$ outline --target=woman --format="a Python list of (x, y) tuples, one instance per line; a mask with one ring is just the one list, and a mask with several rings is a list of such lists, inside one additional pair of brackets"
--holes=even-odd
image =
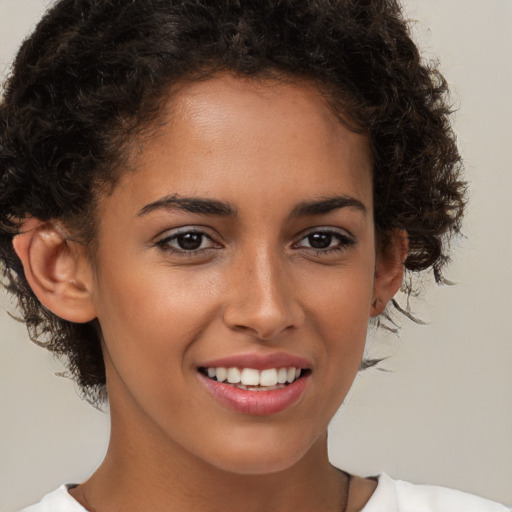
[(88, 399), (98, 403), (108, 395), (112, 426), (109, 450), (100, 468), (84, 484), (63, 486), (30, 510), (258, 510), (506, 510), (500, 505), (453, 491), (410, 486), (384, 477), (363, 480), (330, 466), (326, 449), (326, 426), (344, 399), (361, 364), (368, 320), (383, 315), (403, 281), (404, 272), (432, 269), (438, 281), (447, 255), (446, 238), (459, 231), (465, 188), (459, 177), (460, 159), (448, 123), (444, 81), (437, 72), (422, 65), (395, 2), (196, 2), (64, 0), (55, 5), (20, 51), (1, 106), (2, 254), (8, 286), (17, 297), (31, 336), (70, 361), (68, 367)]

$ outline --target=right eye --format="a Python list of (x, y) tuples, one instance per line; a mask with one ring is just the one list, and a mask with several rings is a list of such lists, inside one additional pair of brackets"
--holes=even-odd
[(180, 254), (192, 255), (214, 248), (218, 247), (211, 237), (204, 232), (199, 230), (189, 229), (182, 229), (177, 232), (172, 232), (157, 242), (155, 244), (164, 250)]

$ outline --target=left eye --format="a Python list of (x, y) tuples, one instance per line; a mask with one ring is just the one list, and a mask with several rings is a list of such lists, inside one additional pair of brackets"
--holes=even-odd
[(354, 241), (347, 235), (335, 231), (324, 230), (320, 231), (310, 232), (295, 244), (298, 247), (314, 249), (314, 250), (321, 251), (341, 249), (354, 244)]
[(161, 240), (156, 244), (165, 249), (172, 250), (178, 252), (191, 252), (210, 248), (215, 245), (213, 241), (209, 236), (202, 232), (196, 231), (185, 231), (176, 233)]

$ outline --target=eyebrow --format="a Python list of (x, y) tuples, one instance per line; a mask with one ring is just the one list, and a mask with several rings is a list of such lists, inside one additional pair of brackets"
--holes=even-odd
[[(229, 203), (217, 200), (211, 199), (192, 197), (180, 197), (177, 195), (170, 195), (159, 199), (144, 206), (136, 215), (140, 217), (159, 209), (176, 209), (192, 213), (236, 217), (236, 211)], [(365, 205), (357, 199), (350, 196), (343, 195), (302, 202), (293, 209), (290, 215), (291, 218), (305, 216), (326, 214), (338, 209), (345, 208), (355, 208), (366, 214), (367, 209)]]
[(216, 215), (221, 216), (236, 216), (235, 209), (228, 203), (217, 200), (203, 198), (187, 197), (180, 197), (177, 195), (170, 195), (159, 199), (144, 206), (136, 215), (140, 217), (159, 209), (176, 209), (192, 213)]
[(326, 214), (338, 209), (345, 208), (354, 208), (361, 211), (362, 213), (366, 214), (367, 210), (366, 206), (359, 200), (350, 196), (342, 195), (333, 197), (323, 198), (318, 200), (308, 201), (300, 203), (292, 210), (291, 217), (296, 217)]

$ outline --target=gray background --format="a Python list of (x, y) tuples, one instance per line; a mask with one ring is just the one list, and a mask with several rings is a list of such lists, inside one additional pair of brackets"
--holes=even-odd
[[(371, 352), (392, 356), (382, 365), (388, 372), (372, 370), (360, 375), (347, 401), (332, 423), (330, 439), (332, 461), (341, 467), (365, 475), (386, 472), (397, 478), (454, 487), (512, 504), (512, 323), (510, 311), (512, 304), (512, 228), (512, 175), (510, 167), (512, 142), (512, 0), (406, 0), (405, 5), (408, 17), (414, 20), (414, 33), (426, 56), (440, 58), (444, 72), (453, 89), (453, 103), (460, 107), (454, 122), (466, 164), (472, 194), (465, 229), (466, 238), (457, 243), (448, 277), (458, 285), (438, 288), (426, 278), (422, 298), (414, 304), (415, 310), (429, 325), (420, 326), (404, 321), (399, 337), (379, 334), (370, 337)], [(81, 402), (72, 383), (52, 374), (61, 368), (46, 352), (27, 341), (25, 329), (6, 315), (2, 307), (0, 323), (0, 510), (7, 511), (37, 500), (45, 493), (64, 482), (78, 482), (86, 478), (101, 461), (108, 438), (108, 416)], [(5, 74), (16, 49), (46, 8), (49, 0), (0, 0), (0, 75)], [(1, 297), (6, 307), (9, 299)]]

